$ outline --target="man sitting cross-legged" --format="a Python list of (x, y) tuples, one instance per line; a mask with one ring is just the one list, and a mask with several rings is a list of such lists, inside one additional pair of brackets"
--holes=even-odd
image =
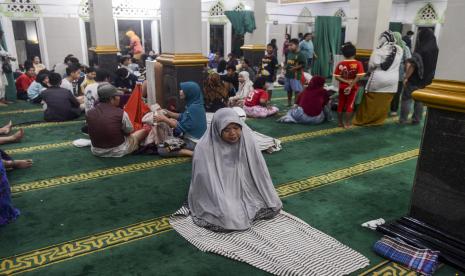
[(119, 108), (120, 100), (120, 96), (124, 94), (119, 92), (114, 86), (108, 83), (100, 83), (97, 90), (100, 103), (94, 108), (87, 112), (86, 117), (91, 144), (91, 150), (94, 155), (102, 157), (120, 157), (132, 153), (138, 149), (140, 143), (148, 136), (148, 131), (144, 129), (133, 132), (133, 126), (128, 115), (123, 109)]

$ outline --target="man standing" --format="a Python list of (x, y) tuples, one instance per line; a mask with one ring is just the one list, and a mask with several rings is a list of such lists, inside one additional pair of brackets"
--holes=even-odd
[(288, 95), (288, 106), (292, 106), (292, 96), (294, 92), (297, 99), (297, 95), (303, 90), (303, 88), (301, 81), (303, 73), (303, 70), (306, 66), (307, 61), (304, 55), (299, 50), (299, 39), (291, 39), (289, 45), (289, 52), (287, 56), (286, 70), (285, 79), (285, 89)]
[(274, 83), (276, 79), (276, 68), (278, 64), (277, 58), (276, 58), (273, 44), (269, 43), (267, 46), (266, 54), (265, 55), (262, 59), (261, 67), (262, 69), (259, 73), (266, 78), (266, 89), (269, 95), (269, 100), (271, 100), (272, 96), (272, 92), (274, 88)]
[(304, 35), (304, 39), (301, 41), (299, 45), (300, 51), (304, 54), (307, 61), (307, 65), (305, 69), (307, 71), (310, 73), (310, 72), (312, 61), (314, 54), (314, 46), (312, 40), (312, 35), (311, 33), (307, 33)]
[(140, 143), (147, 137), (148, 132), (144, 129), (133, 132), (133, 126), (128, 115), (123, 109), (119, 108), (120, 102), (120, 96), (124, 94), (120, 92), (114, 86), (108, 83), (101, 83), (98, 87), (99, 104), (87, 113), (86, 117), (91, 144), (91, 150), (94, 155), (101, 157), (121, 157), (132, 153), (138, 149)]
[(411, 51), (412, 49), (412, 38), (414, 34), (414, 32), (412, 31), (408, 31), (404, 37), (402, 39), (406, 44), (409, 48)]

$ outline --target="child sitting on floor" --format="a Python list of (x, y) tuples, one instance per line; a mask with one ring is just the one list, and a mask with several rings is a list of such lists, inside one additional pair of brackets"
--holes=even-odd
[[(337, 112), (338, 112), (339, 127), (349, 128), (351, 125), (351, 119), (354, 107), (355, 99), (359, 87), (358, 82), (364, 74), (363, 64), (359, 61), (355, 60), (356, 50), (355, 46), (349, 42), (342, 45), (342, 54), (346, 58), (337, 65), (334, 74), (335, 78), (340, 82), (339, 87), (339, 99)], [(345, 119), (344, 121), (343, 114), (345, 108)]]
[(256, 79), (253, 85), (254, 89), (247, 97), (244, 102), (244, 110), (248, 117), (260, 118), (264, 118), (275, 114), (280, 110), (275, 106), (269, 105), (269, 96), (265, 89), (266, 89), (266, 77), (260, 77)]

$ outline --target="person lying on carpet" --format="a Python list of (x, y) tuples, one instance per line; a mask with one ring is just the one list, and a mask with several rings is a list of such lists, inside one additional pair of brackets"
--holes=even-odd
[(253, 87), (255, 89), (248, 95), (244, 102), (244, 106), (243, 107), (248, 117), (257, 118), (264, 118), (275, 115), (279, 110), (276, 106), (269, 105), (269, 96), (266, 90), (266, 77), (260, 77), (255, 80)]
[(143, 129), (133, 132), (133, 126), (126, 112), (119, 107), (120, 103), (120, 97), (123, 93), (119, 92), (114, 86), (109, 83), (101, 83), (98, 87), (97, 92), (100, 103), (92, 109), (86, 114), (86, 119), (88, 126), (88, 130), (91, 142), (91, 150), (94, 155), (101, 157), (121, 157), (132, 153), (138, 149), (141, 142), (145, 139), (148, 134), (147, 130)]
[(200, 140), (196, 148), (196, 153), (193, 158), (192, 177), (188, 197), (188, 204), (194, 223), (199, 226), (215, 231), (225, 232), (239, 230), (245, 230), (251, 227), (253, 221), (260, 219), (271, 219), (281, 211), (282, 203), (274, 187), (265, 161), (253, 138), (251, 129), (243, 122), (232, 108), (224, 108), (217, 111), (214, 115), (211, 126)]
[(228, 103), (230, 107), (239, 106), (243, 107), (244, 99), (251, 93), (253, 93), (254, 89), (253, 87), (253, 83), (250, 79), (249, 74), (247, 71), (243, 71), (239, 73), (238, 81), (239, 79), (239, 89), (235, 96), (229, 98), (229, 102)]
[[(21, 127), (15, 134), (3, 137), (0, 137), (0, 145), (3, 144), (13, 143), (21, 141), (21, 140), (24, 136), (24, 131)], [(9, 123), (4, 126), (0, 128), (0, 135), (6, 135), (10, 134), (12, 127), (12, 122), (10, 121)]]
[(20, 215), (20, 211), (13, 206), (11, 202), (11, 191), (9, 183), (7, 178), (5, 166), (4, 166), (3, 162), (0, 162), (0, 226), (8, 224), (14, 221)]
[(42, 99), (45, 104), (44, 107), (44, 120), (48, 122), (60, 122), (74, 120), (80, 116), (83, 109), (81, 109), (81, 104), (75, 96), (68, 89), (59, 87), (62, 81), (61, 76), (57, 73), (51, 73), (49, 76), (49, 81), (50, 87), (42, 92)]
[(329, 97), (328, 93), (324, 88), (325, 78), (318, 76), (313, 76), (306, 89), (298, 95), (296, 102), (293, 108), (288, 111), (286, 115), (277, 120), (278, 122), (289, 123), (314, 124), (320, 124), (326, 120), (330, 111), (328, 106)]
[(198, 84), (194, 82), (184, 82), (180, 84), (180, 98), (185, 100), (186, 104), (185, 111), (182, 113), (177, 113), (165, 110), (154, 115), (155, 122), (160, 123), (165, 123), (174, 129), (175, 136), (182, 136), (185, 144), (180, 144), (173, 147), (159, 148), (158, 153), (162, 156), (177, 156), (179, 155), (192, 156), (194, 148), (195, 148), (198, 141), (206, 131), (207, 127), (206, 113), (203, 100), (202, 92)]

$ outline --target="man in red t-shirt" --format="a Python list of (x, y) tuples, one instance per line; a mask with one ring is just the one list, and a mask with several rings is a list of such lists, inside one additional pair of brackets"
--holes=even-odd
[[(355, 60), (356, 48), (349, 42), (342, 46), (342, 53), (346, 59), (337, 64), (334, 74), (335, 78), (339, 81), (339, 91), (338, 114), (339, 126), (347, 128), (351, 127), (351, 119), (355, 100), (359, 86), (358, 87), (358, 82), (364, 75), (363, 64), (359, 61)], [(344, 108), (346, 114), (344, 123), (343, 116)]]
[(26, 72), (22, 74), (17, 78), (15, 83), (16, 85), (17, 95), (17, 99), (22, 100), (28, 100), (28, 96), (27, 91), (30, 85), (35, 79), (35, 69), (32, 65), (26, 67)]

